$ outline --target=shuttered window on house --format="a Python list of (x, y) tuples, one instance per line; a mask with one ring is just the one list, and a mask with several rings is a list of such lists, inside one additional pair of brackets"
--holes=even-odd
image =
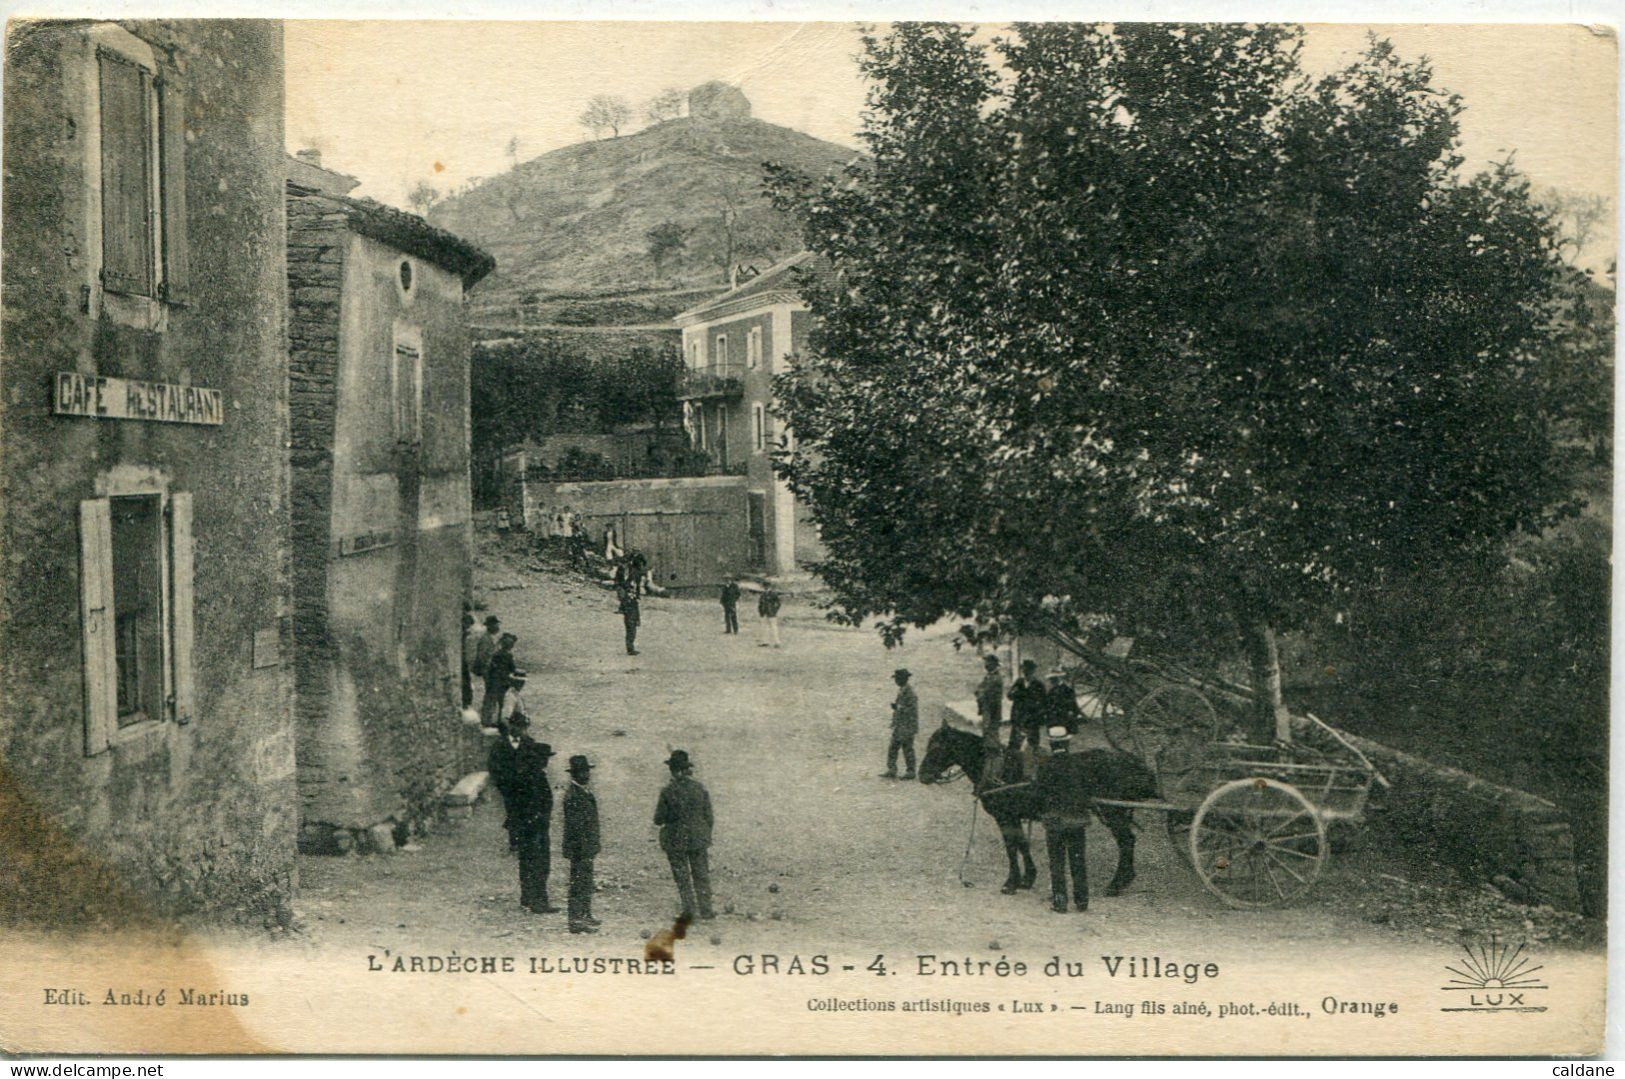
[(84, 743), (86, 756), (107, 751), (121, 727), (168, 719), (189, 722), (195, 710), (194, 643), (194, 549), (191, 494), (181, 491), (165, 500), (158, 494), (89, 499), (80, 503), (81, 603), (84, 690)]
[(154, 295), (153, 145), (152, 76), (145, 69), (119, 56), (102, 51), (99, 56), (102, 217), (102, 284), (107, 291), (140, 296)]
[(189, 258), (187, 241), (186, 136), (186, 96), (184, 88), (174, 76), (166, 74), (158, 83), (160, 196), (161, 200), (162, 266), (163, 276), (161, 295), (166, 302), (180, 304), (187, 303), (190, 285)]

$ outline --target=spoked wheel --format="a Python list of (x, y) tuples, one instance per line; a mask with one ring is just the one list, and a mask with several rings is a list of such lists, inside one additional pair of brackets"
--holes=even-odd
[(1143, 759), (1154, 762), (1166, 747), (1190, 739), (1205, 743), (1217, 741), (1219, 737), (1219, 721), (1216, 711), (1203, 694), (1191, 687), (1182, 685), (1163, 685), (1154, 689), (1135, 703), (1129, 718), (1132, 731), (1131, 738)]
[(1312, 805), (1295, 787), (1269, 778), (1255, 777), (1233, 781), (1214, 790), (1200, 806), (1192, 823), (1189, 840), (1193, 867), (1208, 889), (1231, 907), (1256, 908), (1282, 905), (1305, 895), (1321, 873), (1327, 853), (1324, 824)]
[(1097, 682), (1077, 686), (1080, 712), (1086, 721), (1098, 723), (1104, 736), (1111, 747), (1122, 752), (1135, 753), (1128, 710), (1115, 683), (1110, 678), (1103, 678)]

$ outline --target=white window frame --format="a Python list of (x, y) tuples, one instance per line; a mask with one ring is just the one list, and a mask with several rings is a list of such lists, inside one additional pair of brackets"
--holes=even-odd
[(749, 329), (747, 336), (747, 368), (754, 369), (760, 365), (762, 357), (762, 330), (760, 326), (754, 326)]
[(716, 357), (715, 364), (720, 370), (727, 366), (729, 358), (728, 347), (728, 334), (718, 334), (716, 340)]
[(765, 411), (764, 405), (760, 402), (753, 404), (752, 410), (753, 430), (753, 440), (754, 450), (759, 453), (765, 452), (766, 444)]
[[(84, 689), (84, 754), (93, 757), (117, 745), (167, 729), (170, 720), (184, 725), (193, 719), (195, 708), (194, 659), (195, 626), (193, 505), (191, 492), (171, 492), (166, 479), (150, 470), (123, 465), (98, 478), (98, 496), (79, 502), (81, 627)], [(117, 666), (114, 615), (114, 571), (111, 516), (113, 498), (155, 497), (159, 512), (159, 607), (163, 714), (120, 727), (117, 699)]]

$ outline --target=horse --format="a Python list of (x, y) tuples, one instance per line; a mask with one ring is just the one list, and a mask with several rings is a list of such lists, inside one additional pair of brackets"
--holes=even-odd
[[(1135, 879), (1132, 811), (1126, 807), (1101, 805), (1093, 800), (1138, 801), (1160, 799), (1155, 776), (1138, 758), (1114, 750), (1092, 749), (1073, 754), (1087, 762), (1078, 769), (1093, 782), (1086, 794), (1096, 815), (1116, 839), (1119, 863), (1105, 894), (1117, 896)], [(977, 784), (976, 797), (1001, 830), (1010, 870), (1001, 890), (1005, 895), (1032, 888), (1036, 875), (1029, 842), (1021, 826), (1023, 821), (1042, 818), (1046, 810), (1034, 784), (1022, 780), (1020, 760), (1006, 753), (1003, 776), (998, 784)], [(956, 767), (974, 778), (981, 773), (984, 757), (982, 738), (977, 733), (958, 730), (944, 723), (930, 738), (917, 772), (921, 782), (929, 784), (948, 782), (957, 777), (951, 770)]]

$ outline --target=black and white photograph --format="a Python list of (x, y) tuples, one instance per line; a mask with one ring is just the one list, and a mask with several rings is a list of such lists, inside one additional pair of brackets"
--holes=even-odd
[(1614, 27), (1581, 24), (1114, 21), (563, 21), (12, 16), (5, 31), (0, 259), (0, 1054), (1104, 1057), (1594, 1056), (1605, 1052), (1619, 61)]

